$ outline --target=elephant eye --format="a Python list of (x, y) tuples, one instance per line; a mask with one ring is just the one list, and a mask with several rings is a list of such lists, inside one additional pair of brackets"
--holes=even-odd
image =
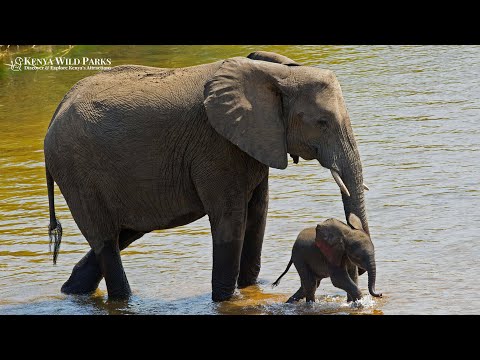
[(328, 124), (327, 120), (323, 119), (319, 119), (316, 121), (319, 126), (326, 126)]

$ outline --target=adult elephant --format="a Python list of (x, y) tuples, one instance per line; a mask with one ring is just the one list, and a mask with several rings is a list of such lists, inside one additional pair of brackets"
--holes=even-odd
[(128, 65), (116, 67), (81, 80), (67, 93), (56, 110), (45, 138), (44, 145), (50, 212), (49, 234), (55, 239), (54, 262), (57, 256), (61, 238), (61, 226), (55, 216), (53, 198), (53, 182), (57, 183), (80, 230), (92, 248), (74, 268), (70, 277), (61, 289), (65, 293), (88, 293), (94, 291), (104, 276), (109, 298), (126, 298), (131, 292), (121, 261), (120, 251), (144, 234), (159, 229), (167, 229), (190, 223), (208, 214), (210, 220), (213, 242), (212, 300), (220, 302), (231, 297), (237, 284), (242, 287), (254, 284), (260, 271), (261, 252), (268, 206), (268, 167), (283, 169), (287, 167), (287, 152), (294, 158), (317, 159), (323, 167), (330, 169), (341, 189), (345, 212), (359, 214), (364, 229), (368, 232), (361, 161), (339, 84), (333, 72), (312, 67), (300, 66), (290, 59), (274, 53), (255, 52), (247, 58), (237, 57), (193, 67), (170, 69)]

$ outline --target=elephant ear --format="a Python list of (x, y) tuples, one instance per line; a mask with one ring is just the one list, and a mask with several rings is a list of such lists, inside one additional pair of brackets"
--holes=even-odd
[(286, 130), (283, 116), (282, 99), (282, 81), (290, 75), (289, 68), (278, 64), (252, 60), (238, 57), (225, 60), (220, 68), (206, 84), (204, 91), (204, 103), (209, 122), (217, 132), (245, 152), (257, 160), (268, 166), (280, 169), (286, 169), (288, 162), (287, 157)]
[(338, 228), (338, 225), (334, 223), (335, 221), (334, 219), (330, 219), (322, 223), (317, 225), (316, 230), (316, 234), (315, 245), (321, 250), (323, 254), (326, 258), (328, 262), (336, 266), (340, 266), (345, 253), (345, 245), (343, 241), (341, 232)]
[(256, 60), (266, 61), (280, 64), (290, 66), (300, 66), (300, 64), (285, 56), (272, 52), (261, 51), (257, 51), (251, 53), (247, 56), (249, 59)]
[(350, 213), (348, 217), (348, 222), (350, 226), (354, 229), (364, 231), (361, 221), (354, 213)]

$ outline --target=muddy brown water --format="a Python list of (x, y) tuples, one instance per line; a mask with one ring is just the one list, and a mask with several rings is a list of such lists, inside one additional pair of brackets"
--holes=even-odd
[[(480, 46), (72, 46), (39, 46), (0, 56), (0, 314), (412, 314), (466, 314), (478, 312), (480, 283), (477, 279), (480, 254)], [(384, 298), (376, 300), (367, 295), (357, 306), (347, 304), (345, 293), (324, 280), (317, 292), (317, 303), (311, 306), (305, 304), (289, 305), (282, 303), (299, 287), (299, 279), (293, 267), (274, 290), (269, 286), (285, 268), (296, 236), (301, 229), (331, 217), (343, 218), (343, 210), (338, 188), (328, 172), (313, 161), (290, 162), (286, 170), (271, 170), (270, 204), (259, 284), (237, 292), (233, 300), (220, 304), (210, 302), (212, 249), (208, 218), (203, 218), (187, 226), (147, 234), (122, 253), (125, 267), (134, 294), (129, 302), (108, 303), (104, 281), (93, 296), (66, 296), (59, 291), (75, 264), (89, 248), (76, 226), (60, 193), (56, 188), (56, 210), (64, 228), (64, 236), (57, 266), (53, 266), (48, 247), (48, 206), (42, 149), (43, 139), (53, 112), (67, 90), (78, 80), (93, 73), (89, 71), (12, 71), (6, 64), (17, 56), (107, 57), (112, 59), (112, 65), (133, 64), (166, 67), (188, 66), (234, 56), (244, 56), (257, 49), (276, 51), (305, 64), (334, 70), (339, 78), (362, 156), (365, 180), (371, 189), (366, 195), (370, 227), (376, 250), (378, 273), (377, 290), (383, 292)], [(362, 275), (359, 284), (366, 294), (367, 278)]]

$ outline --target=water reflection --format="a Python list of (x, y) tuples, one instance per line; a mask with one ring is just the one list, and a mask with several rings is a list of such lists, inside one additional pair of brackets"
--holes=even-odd
[(384, 313), (377, 308), (383, 300), (374, 299), (367, 295), (359, 301), (354, 303), (346, 303), (346, 296), (320, 296), (314, 304), (302, 302), (295, 304), (285, 304), (288, 296), (281, 294), (269, 292), (257, 286), (252, 286), (248, 288), (239, 290), (231, 300), (217, 304), (211, 302), (209, 293), (186, 297), (182, 297), (169, 301), (158, 299), (148, 299), (133, 295), (129, 300), (119, 301), (108, 301), (106, 291), (97, 290), (93, 295), (65, 295), (27, 304), (4, 306), (1, 314), (52, 314), (63, 315), (67, 314), (84, 315), (131, 315), (140, 313), (161, 315), (172, 314), (198, 314), (196, 313), (231, 315), (301, 315), (305, 314), (312, 315), (329, 315), (333, 314), (344, 315), (358, 315), (362, 314), (379, 315)]

